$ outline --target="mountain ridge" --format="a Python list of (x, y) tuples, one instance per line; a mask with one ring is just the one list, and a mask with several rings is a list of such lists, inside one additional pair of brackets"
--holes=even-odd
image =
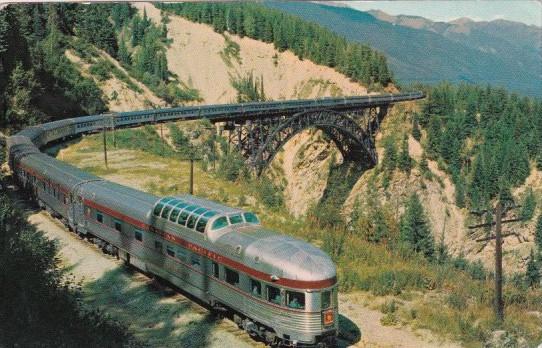
[(460, 20), (454, 23), (436, 22), (417, 16), (395, 16), (373, 11), (365, 12), (350, 8), (338, 7), (333, 3), (265, 2), (266, 5), (317, 23), (326, 27), (349, 39), (368, 44), (385, 53), (392, 69), (399, 82), (408, 83), (415, 82), (432, 83), (442, 80), (453, 82), (486, 83), (507, 88), (526, 95), (542, 96), (542, 64), (540, 59), (542, 36), (542, 28), (504, 20), (496, 20), (488, 22), (480, 22)]

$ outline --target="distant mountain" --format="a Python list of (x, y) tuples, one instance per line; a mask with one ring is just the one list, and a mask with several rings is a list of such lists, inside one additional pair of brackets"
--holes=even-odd
[(392, 16), (380, 11), (365, 12), (332, 4), (325, 4), (305, 2), (266, 2), (266, 5), (320, 24), (350, 39), (365, 43), (385, 53), (398, 81), (405, 83), (417, 81), (429, 83), (445, 80), (456, 82), (485, 83), (506, 88), (526, 95), (542, 96), (542, 28), (504, 20), (497, 20), (489, 22), (477, 22), (464, 18), (449, 22), (434, 22), (423, 17), (409, 16)]

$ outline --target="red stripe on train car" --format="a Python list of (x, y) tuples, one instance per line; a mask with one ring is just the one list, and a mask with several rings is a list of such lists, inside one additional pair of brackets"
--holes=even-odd
[(249, 267), (241, 263), (207, 249), (201, 246), (190, 242), (182, 238), (161, 230), (110, 208), (104, 206), (88, 199), (83, 199), (86, 205), (126, 222), (137, 227), (156, 234), (173, 243), (184, 247), (196, 253), (215, 261), (220, 262), (233, 269), (245, 273), (254, 278), (286, 287), (300, 289), (320, 289), (330, 287), (336, 283), (336, 277), (315, 281), (308, 281), (284, 278), (280, 278), (276, 281), (271, 281), (271, 275)]
[(44, 182), (46, 181), (51, 185), (58, 187), (58, 189), (64, 193), (64, 194), (69, 195), (70, 191), (66, 188), (54, 181), (45, 177), (34, 170), (19, 163), (17, 166), (18, 167), (31, 174), (37, 178)]

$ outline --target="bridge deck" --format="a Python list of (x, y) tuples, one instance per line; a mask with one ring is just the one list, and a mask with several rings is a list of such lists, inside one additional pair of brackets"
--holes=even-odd
[(332, 98), (328, 98), (282, 101), (274, 101), (236, 104), (223, 104), (199, 106), (192, 106), (162, 109), (127, 112), (121, 112), (117, 114), (119, 117), (128, 116), (134, 116), (152, 113), (159, 117), (160, 120), (185, 120), (207, 118), (214, 122), (218, 122), (245, 119), (255, 119), (263, 116), (265, 117), (274, 114), (288, 115), (298, 113), (302, 111), (313, 111), (325, 109), (329, 110), (340, 111), (356, 110), (362, 108), (366, 108), (386, 106), (399, 102), (410, 101), (425, 98), (424, 92), (411, 92), (407, 93), (385, 94)]

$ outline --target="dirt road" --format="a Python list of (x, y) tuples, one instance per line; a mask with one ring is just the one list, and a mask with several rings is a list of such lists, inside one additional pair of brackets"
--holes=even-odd
[[(64, 226), (44, 212), (38, 212), (29, 215), (29, 221), (48, 236), (59, 243), (60, 257), (68, 272), (81, 282), (83, 287), (83, 300), (86, 305), (104, 310), (113, 317), (127, 324), (138, 338), (154, 347), (259, 347), (264, 345), (253, 340), (229, 320), (216, 321), (207, 310), (180, 294), (157, 285), (144, 275), (129, 270), (114, 258), (103, 254), (98, 248), (66, 230)], [(458, 345), (441, 342), (428, 332), (419, 331), (415, 333), (405, 327), (390, 327), (381, 325), (380, 320), (383, 314), (365, 307), (356, 294), (345, 294), (340, 296), (341, 319), (343, 329), (353, 341), (349, 342), (341, 340), (340, 347), (459, 347)]]

